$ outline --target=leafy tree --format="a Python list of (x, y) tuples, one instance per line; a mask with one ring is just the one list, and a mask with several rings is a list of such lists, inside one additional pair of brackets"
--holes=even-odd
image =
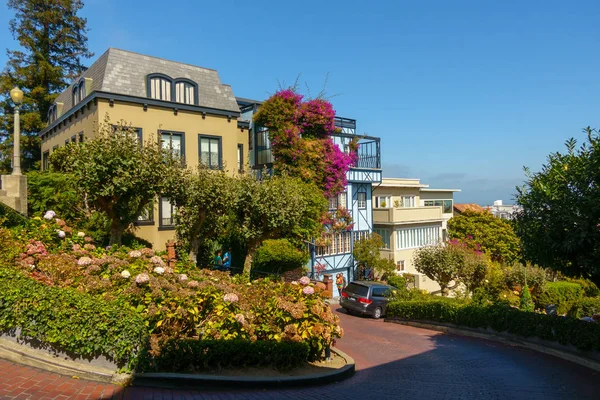
[(457, 272), (457, 277), (460, 282), (464, 284), (469, 293), (473, 293), (478, 288), (484, 286), (484, 282), (488, 276), (488, 272), (490, 265), (486, 256), (480, 252), (474, 251), (463, 246), (449, 245), (448, 251), (453, 251), (462, 254), (463, 262)]
[(81, 63), (82, 58), (90, 58), (94, 54), (88, 51), (86, 19), (77, 15), (83, 6), (81, 0), (8, 0), (8, 8), (15, 12), (15, 17), (10, 21), (9, 28), (13, 36), (19, 42), (20, 50), (8, 50), (8, 61), (5, 69), (0, 75), (0, 171), (9, 169), (12, 151), (13, 118), (14, 108), (9, 96), (9, 91), (16, 86), (20, 87), (25, 94), (21, 108), (21, 122), (22, 169), (27, 170), (35, 168), (40, 158), (40, 140), (37, 133), (47, 124), (47, 114), (57, 95), (67, 88), (72, 79), (84, 71), (85, 67)]
[(31, 171), (27, 174), (28, 192), (28, 212), (30, 216), (36, 215), (40, 215), (49, 210), (55, 211), (60, 218), (69, 221), (75, 221), (86, 216), (86, 208), (82, 196), (73, 185), (73, 177), (69, 174), (45, 171)]
[(390, 275), (395, 273), (395, 265), (393, 261), (386, 258), (382, 257), (380, 251), (384, 246), (383, 240), (378, 234), (372, 233), (368, 237), (359, 239), (354, 245), (353, 255), (356, 262), (366, 268), (368, 268), (374, 271), (374, 276), (379, 278), (385, 275)]
[(192, 261), (196, 262), (202, 240), (217, 239), (225, 236), (230, 217), (233, 212), (236, 193), (234, 179), (221, 170), (214, 171), (204, 167), (198, 167), (194, 173), (185, 172), (179, 175), (173, 174), (174, 178), (168, 186), (167, 194), (177, 205), (177, 234), (179, 242), (183, 244), (185, 248), (189, 249), (189, 256)]
[[(415, 252), (414, 259), (414, 265), (416, 270), (439, 284), (443, 296), (448, 296), (448, 289), (453, 289), (456, 285), (458, 281), (459, 273), (464, 263), (464, 256), (460, 252), (452, 251), (444, 244), (438, 244), (438, 245), (422, 247)], [(449, 285), (454, 282), (452, 286)]]
[(587, 136), (585, 143), (578, 148), (576, 140), (572, 138), (566, 141), (566, 153), (555, 152), (549, 155), (540, 172), (534, 173), (526, 168), (527, 181), (524, 186), (517, 188), (517, 203), (522, 206), (522, 211), (518, 213), (516, 220), (516, 230), (523, 244), (524, 257), (533, 263), (559, 271), (568, 276), (589, 278), (600, 284), (600, 192), (600, 139), (597, 130), (589, 128), (583, 129)]
[(111, 229), (110, 244), (121, 244), (122, 234), (166, 188), (167, 183), (173, 176), (181, 173), (180, 163), (171, 152), (163, 149), (157, 141), (149, 141), (143, 145), (138, 143), (136, 133), (122, 121), (115, 129), (107, 118), (101, 125), (97, 136), (87, 142), (78, 144), (70, 144), (54, 151), (50, 159), (53, 170), (70, 173), (73, 179), (73, 184), (87, 200), (88, 204), (97, 210), (103, 211), (111, 221)]
[[(237, 186), (236, 204), (235, 209), (236, 222), (234, 226), (237, 231), (237, 235), (246, 245), (247, 253), (244, 265), (244, 273), (249, 274), (256, 251), (263, 241), (270, 239), (287, 238), (299, 240), (317, 236), (322, 228), (316, 221), (328, 206), (324, 196), (306, 196), (309, 192), (319, 190), (312, 184), (306, 183), (297, 178), (290, 177), (284, 174), (257, 180), (253, 176), (247, 175), (240, 177)], [(313, 213), (320, 208), (320, 213)]]
[(462, 214), (454, 217), (448, 221), (448, 230), (449, 238), (457, 240), (467, 244), (475, 250), (480, 250), (489, 255), (492, 260), (504, 263), (511, 263), (518, 260), (520, 256), (520, 242), (510, 222), (499, 218), (494, 217), (490, 212), (481, 213), (470, 211), (466, 211)]

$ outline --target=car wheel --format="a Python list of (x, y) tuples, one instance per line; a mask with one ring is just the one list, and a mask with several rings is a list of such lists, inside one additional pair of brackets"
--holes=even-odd
[(379, 319), (382, 315), (382, 309), (379, 307), (377, 307), (373, 312), (373, 318), (375, 319)]
[(353, 312), (350, 310), (346, 308), (343, 309), (345, 310), (346, 314), (351, 315), (353, 315)]

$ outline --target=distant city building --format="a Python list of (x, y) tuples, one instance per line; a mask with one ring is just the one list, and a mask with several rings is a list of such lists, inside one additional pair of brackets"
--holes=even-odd
[(504, 219), (512, 220), (516, 212), (520, 211), (521, 207), (517, 205), (505, 205), (502, 200), (497, 200), (493, 202), (493, 206), (488, 206), (487, 208), (494, 216), (499, 218)]

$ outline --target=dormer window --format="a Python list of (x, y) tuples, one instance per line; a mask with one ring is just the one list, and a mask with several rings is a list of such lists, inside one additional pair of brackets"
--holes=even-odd
[(172, 97), (173, 85), (173, 80), (166, 75), (160, 74), (150, 74), (147, 79), (147, 94), (149, 98), (160, 100), (171, 101)]
[(173, 101), (178, 103), (194, 105), (198, 105), (198, 87), (196, 83), (186, 78), (179, 78), (175, 79), (163, 74), (155, 73), (147, 76), (147, 96), (152, 99), (168, 101)]
[(56, 105), (54, 104), (49, 108), (48, 113), (48, 123), (53, 123), (56, 119)]
[(179, 103), (190, 104), (194, 105), (196, 102), (197, 85), (193, 82), (186, 79), (180, 79), (175, 80), (175, 101)]
[(81, 101), (79, 94), (79, 87), (78, 85), (74, 85), (72, 93), (73, 102), (73, 106), (74, 106), (79, 103), (80, 99)]
[(85, 81), (82, 79), (79, 84), (78, 86), (79, 96), (79, 101), (83, 100), (86, 96), (86, 92)]
[(57, 102), (50, 106), (50, 107), (47, 114), (48, 122), (48, 124), (51, 124), (55, 122), (60, 116), (61, 115), (64, 104), (60, 102)]

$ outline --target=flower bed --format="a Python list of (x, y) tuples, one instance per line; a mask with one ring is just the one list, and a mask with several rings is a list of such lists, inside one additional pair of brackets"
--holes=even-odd
[(563, 345), (571, 345), (583, 351), (600, 351), (600, 324), (587, 322), (567, 317), (561, 317), (522, 311), (503, 305), (480, 306), (445, 300), (443, 301), (421, 301), (391, 302), (387, 308), (387, 318), (392, 318), (450, 323), (460, 326), (475, 328), (491, 329), (497, 332), (505, 332), (526, 338), (531, 337), (536, 337), (543, 340), (557, 342)]
[[(147, 361), (172, 358), (176, 348), (172, 343), (190, 340), (197, 341), (200, 347), (211, 341), (243, 342), (247, 344), (249, 360), (254, 360), (255, 343), (270, 342), (275, 350), (280, 342), (283, 349), (295, 348), (290, 343), (300, 344), (309, 350), (299, 352), (306, 361), (320, 360), (325, 348), (342, 335), (338, 317), (334, 315), (322, 297), (325, 287), (321, 284), (311, 284), (307, 277), (291, 283), (268, 280), (251, 281), (241, 276), (232, 277), (224, 272), (200, 270), (188, 264), (167, 265), (165, 255), (149, 249), (97, 248), (86, 234), (70, 227), (48, 212), (43, 218), (32, 219), (31, 226), (10, 231), (1, 229), (3, 263), (12, 258), (13, 265), (3, 268), (3, 277), (18, 276), (11, 285), (5, 280), (7, 286), (14, 286), (15, 305), (9, 307), (1, 318), (0, 330), (21, 327), (26, 334), (28, 326), (40, 341), (51, 343), (55, 340), (77, 354), (91, 354), (94, 350), (118, 359), (127, 366), (132, 366), (138, 353), (138, 346), (127, 345), (122, 354), (104, 346), (116, 337), (112, 331), (101, 337), (86, 321), (107, 329), (114, 322), (102, 307), (116, 307), (144, 321), (149, 339)], [(30, 304), (25, 296), (31, 285), (49, 297), (47, 302), (41, 302), (35, 314), (27, 314), (19, 304)], [(77, 317), (68, 317), (75, 306), (81, 310)], [(211, 347), (213, 353), (219, 349), (231, 350), (232, 346)], [(49, 292), (65, 301), (51, 302)], [(288, 365), (273, 357), (273, 366)], [(162, 354), (168, 343), (170, 354), (167, 358)], [(85, 307), (86, 302), (97, 305), (100, 309)], [(70, 345), (68, 334), (75, 335), (74, 344)], [(55, 308), (60, 309), (54, 321), (52, 315)], [(87, 312), (94, 313), (95, 317), (85, 318)], [(87, 330), (95, 334), (77, 334)], [(65, 333), (60, 335), (56, 324)]]

